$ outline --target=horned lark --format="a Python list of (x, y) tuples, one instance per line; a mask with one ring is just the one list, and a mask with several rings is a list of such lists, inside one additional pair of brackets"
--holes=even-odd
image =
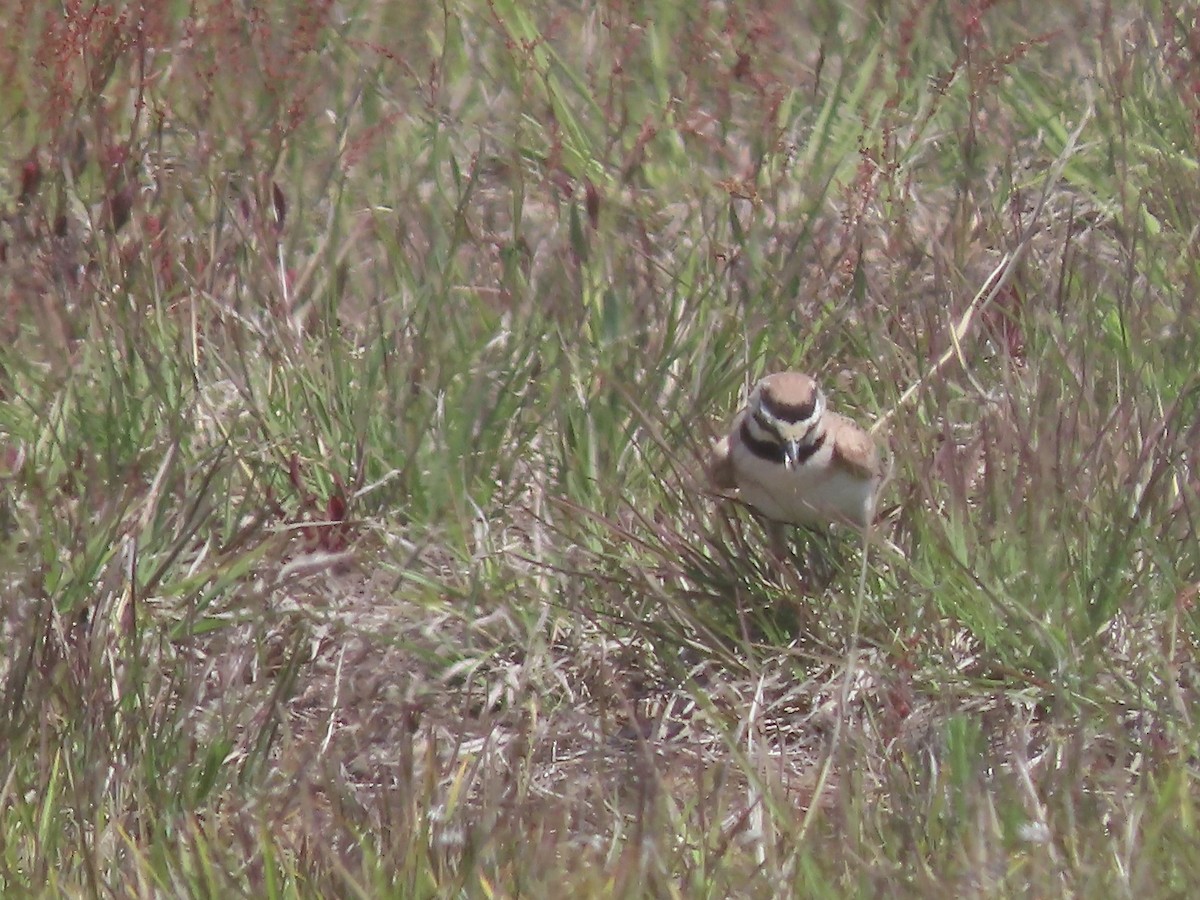
[(735, 416), (730, 433), (714, 447), (708, 474), (716, 487), (737, 491), (740, 498), (768, 519), (772, 541), (782, 547), (782, 525), (810, 525), (838, 522), (863, 528), (873, 521), (877, 493), (885, 475), (877, 446), (869, 434), (850, 419), (827, 410), (824, 395), (814, 378), (792, 371), (767, 375), (755, 385), (744, 408)]

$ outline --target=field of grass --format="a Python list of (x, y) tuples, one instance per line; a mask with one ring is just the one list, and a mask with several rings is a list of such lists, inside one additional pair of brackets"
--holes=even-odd
[[(0, 36), (0, 891), (2, 896), (525, 897), (1184, 897), (1200, 880), (1197, 693), (1200, 689), (1200, 12), (1183, 4), (971, 0), (609, 0), (595, 4), (547, 0), (111, 3), (12, 0)], [(700, 466), (754, 378), (784, 367), (814, 372), (836, 408), (873, 427), (895, 461), (876, 541), (843, 529), (796, 534), (783, 565), (746, 509), (707, 492)]]

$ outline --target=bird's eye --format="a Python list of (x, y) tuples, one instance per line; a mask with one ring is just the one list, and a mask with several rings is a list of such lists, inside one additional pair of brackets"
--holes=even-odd
[(760, 408), (754, 411), (753, 416), (755, 423), (764, 431), (770, 434), (778, 435), (778, 423)]

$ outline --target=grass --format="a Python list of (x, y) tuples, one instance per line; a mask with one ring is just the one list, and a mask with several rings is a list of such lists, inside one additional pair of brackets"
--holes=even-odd
[[(421, 4), (52, 4), (27, 0), (0, 35), (0, 524), (0, 890), (7, 896), (1082, 896), (1185, 896), (1200, 873), (1196, 836), (1198, 503), (1200, 93), (1193, 77), (1200, 26), (1193, 10), (1155, 2), (1044, 5), (991, 2), (685, 4), (663, 0), (590, 6), (486, 0)], [(876, 428), (895, 462), (878, 537), (865, 553), (854, 533), (796, 534), (791, 551), (808, 576), (765, 555), (763, 528), (745, 511), (702, 490), (700, 463), (751, 379), (784, 366), (816, 372), (839, 409)]]

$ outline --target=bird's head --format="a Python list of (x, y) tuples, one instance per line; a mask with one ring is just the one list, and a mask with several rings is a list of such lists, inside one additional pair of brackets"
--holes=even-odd
[(803, 451), (819, 439), (821, 422), (825, 409), (824, 395), (815, 381), (810, 376), (796, 372), (783, 372), (766, 376), (756, 384), (749, 397), (746, 423), (755, 440), (780, 446), (785, 466), (793, 469), (803, 459)]

